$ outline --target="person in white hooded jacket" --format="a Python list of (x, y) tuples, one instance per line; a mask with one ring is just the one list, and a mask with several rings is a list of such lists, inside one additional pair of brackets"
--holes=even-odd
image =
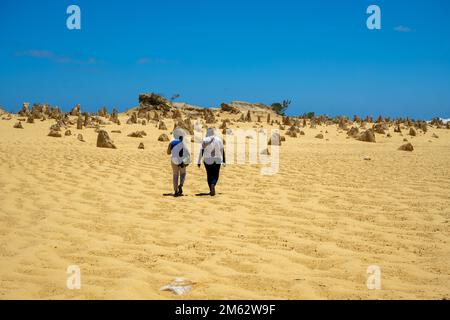
[(203, 140), (198, 162), (198, 166), (200, 169), (202, 158), (206, 169), (207, 175), (207, 180), (210, 191), (210, 196), (215, 196), (216, 192), (215, 191), (216, 184), (218, 183), (220, 172), (220, 168), (222, 164), (225, 165), (225, 157), (224, 146), (221, 138), (216, 135), (213, 128), (208, 128), (207, 131), (206, 136)]

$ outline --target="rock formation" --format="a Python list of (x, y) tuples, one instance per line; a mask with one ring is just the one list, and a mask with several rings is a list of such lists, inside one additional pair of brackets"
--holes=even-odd
[(167, 130), (167, 126), (165, 125), (164, 121), (160, 121), (158, 127), (159, 130)]
[(70, 111), (70, 115), (73, 116), (80, 116), (81, 114), (80, 109), (81, 111), (81, 107), (80, 104), (78, 104)]
[(82, 142), (86, 142), (85, 141), (82, 134), (78, 134), (77, 137), (78, 140)]
[(275, 132), (274, 134), (273, 132), (268, 142), (268, 146), (269, 145), (281, 146), (281, 142), (282, 140), (280, 134)]
[(77, 119), (77, 129), (80, 130), (83, 128), (83, 120), (80, 114)]
[(133, 132), (129, 134), (128, 133), (128, 137), (142, 138), (147, 135), (145, 131), (135, 131), (137, 132)]
[(376, 142), (375, 136), (373, 132), (373, 130), (369, 129), (362, 133), (358, 136), (357, 140), (365, 142), (369, 142), (374, 143)]
[(14, 124), (13, 128), (22, 129), (24, 129), (21, 122), (20, 121), (18, 122), (15, 124)]
[(170, 141), (169, 137), (165, 134), (161, 134), (158, 138), (158, 141), (162, 142), (166, 142)]
[(412, 152), (414, 149), (412, 144), (410, 143), (406, 143), (408, 144), (405, 144), (400, 147), (399, 146), (399, 150), (404, 151)]
[(113, 142), (110, 138), (108, 134), (105, 130), (99, 130), (97, 138), (97, 147), (102, 148), (109, 148), (116, 149), (116, 147)]
[(48, 135), (48, 136), (53, 137), (62, 137), (61, 133), (59, 131), (51, 130), (50, 131)]

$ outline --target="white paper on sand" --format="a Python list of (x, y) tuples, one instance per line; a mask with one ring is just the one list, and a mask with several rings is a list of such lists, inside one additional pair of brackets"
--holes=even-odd
[(171, 291), (176, 294), (179, 295), (185, 294), (192, 290), (192, 286), (193, 284), (191, 281), (184, 278), (176, 278), (174, 281), (167, 285), (160, 288), (161, 291)]

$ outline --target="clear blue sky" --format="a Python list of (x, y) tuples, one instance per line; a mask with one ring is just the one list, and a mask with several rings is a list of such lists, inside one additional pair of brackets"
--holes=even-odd
[[(139, 92), (157, 92), (169, 96), (179, 92), (181, 101), (208, 107), (232, 100), (270, 103), (288, 98), (293, 101), (288, 114), (298, 114), (309, 111), (334, 115), (344, 114), (410, 116), (415, 118), (450, 117), (450, 2), (446, 0), (343, 0), (273, 1), (153, 0), (139, 1), (61, 0), (49, 1), (0, 0), (0, 104), (8, 110), (17, 111), (23, 101), (51, 103), (68, 110), (79, 102), (84, 110), (93, 111), (100, 106), (117, 107), (121, 110), (138, 105)], [(366, 28), (366, 10), (369, 4), (378, 4), (382, 11), (382, 30), (372, 32)], [(82, 30), (69, 31), (66, 27), (66, 9), (71, 3), (81, 7)]]

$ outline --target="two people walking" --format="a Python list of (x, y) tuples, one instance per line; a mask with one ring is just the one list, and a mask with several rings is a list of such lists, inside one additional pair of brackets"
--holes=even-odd
[[(207, 173), (207, 180), (211, 196), (215, 196), (216, 193), (215, 189), (219, 179), (221, 165), (225, 165), (225, 153), (222, 139), (216, 135), (213, 128), (207, 129), (206, 137), (203, 139), (197, 165), (200, 169), (201, 165), (202, 159)], [(174, 197), (183, 196), (183, 187), (186, 177), (186, 168), (190, 162), (190, 153), (183, 139), (185, 135), (183, 129), (176, 129), (173, 134), (174, 136), (174, 140), (170, 142), (167, 152), (171, 157), (171, 163), (173, 174), (173, 179)]]

